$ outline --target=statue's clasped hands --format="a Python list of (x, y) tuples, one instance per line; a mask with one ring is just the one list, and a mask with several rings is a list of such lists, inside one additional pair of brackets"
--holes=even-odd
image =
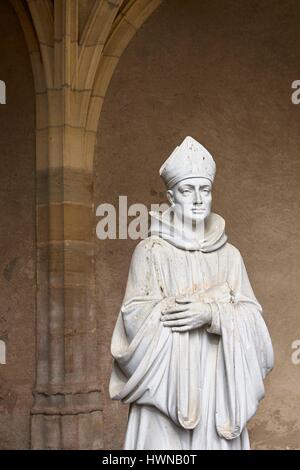
[(173, 332), (184, 332), (199, 328), (205, 325), (211, 324), (212, 318), (212, 313), (210, 304), (196, 299), (192, 297), (176, 298), (174, 304), (174, 305), (166, 307), (162, 312), (161, 319), (164, 327), (170, 327)]

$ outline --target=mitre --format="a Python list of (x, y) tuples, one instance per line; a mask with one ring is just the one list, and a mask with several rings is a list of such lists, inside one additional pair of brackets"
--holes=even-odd
[(216, 164), (211, 154), (197, 141), (188, 135), (183, 141), (179, 147), (178, 145), (172, 153), (160, 168), (159, 173), (168, 188), (172, 187), (181, 180), (192, 177), (203, 177), (208, 179), (213, 182), (216, 171)]

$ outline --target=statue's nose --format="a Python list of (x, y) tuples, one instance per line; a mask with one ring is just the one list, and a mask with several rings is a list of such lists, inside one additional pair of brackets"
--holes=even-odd
[(194, 201), (195, 204), (202, 204), (202, 198), (199, 190), (195, 190), (195, 194)]

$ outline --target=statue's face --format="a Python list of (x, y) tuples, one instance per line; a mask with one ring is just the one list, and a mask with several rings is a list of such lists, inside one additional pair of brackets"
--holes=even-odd
[(191, 177), (183, 180), (178, 183), (170, 190), (167, 193), (169, 201), (173, 204), (174, 210), (177, 217), (185, 222), (198, 221), (204, 220), (209, 215), (211, 211), (212, 193), (211, 195), (212, 183), (207, 178), (197, 177)]

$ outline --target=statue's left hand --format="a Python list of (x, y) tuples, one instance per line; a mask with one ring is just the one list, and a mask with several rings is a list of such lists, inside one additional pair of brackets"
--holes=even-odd
[(181, 332), (189, 331), (211, 323), (212, 317), (211, 308), (209, 304), (196, 300), (192, 298), (176, 299), (175, 306), (167, 308), (166, 310), (162, 312), (161, 320), (165, 327), (171, 327), (172, 331)]

